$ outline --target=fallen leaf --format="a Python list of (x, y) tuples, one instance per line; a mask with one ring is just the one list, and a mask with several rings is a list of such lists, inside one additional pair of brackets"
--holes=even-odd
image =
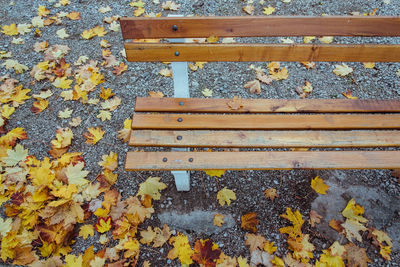
[(345, 76), (351, 73), (352, 71), (353, 73), (353, 69), (344, 63), (341, 65), (335, 65), (335, 69), (333, 70), (334, 74), (338, 75), (339, 76)]
[(127, 70), (128, 66), (129, 65), (127, 65), (122, 62), (121, 62), (119, 66), (114, 66), (114, 70), (112, 71), (115, 75), (119, 76), (120, 75)]
[(80, 227), (79, 236), (84, 238), (82, 239), (86, 240), (89, 236), (94, 236), (94, 229), (92, 225), (86, 224), (88, 225), (83, 225)]
[(276, 248), (278, 247), (274, 246), (274, 242), (272, 242), (266, 241), (264, 245), (263, 250), (267, 252), (271, 255), (278, 249)]
[(347, 262), (348, 266), (353, 267), (367, 267), (369, 262), (371, 262), (367, 255), (365, 248), (362, 248), (358, 247), (352, 243), (349, 243), (344, 246), (346, 250), (346, 252), (344, 258)]
[(98, 11), (101, 13), (104, 13), (112, 11), (111, 7), (109, 6), (105, 6), (107, 7), (100, 7)]
[(244, 88), (248, 88), (250, 92), (250, 93), (254, 93), (259, 94), (261, 93), (261, 89), (260, 82), (258, 80), (255, 80), (247, 82), (244, 86)]
[(316, 176), (311, 182), (311, 188), (315, 190), (314, 191), (320, 194), (326, 194), (326, 191), (329, 190), (330, 187), (324, 183), (323, 179), (319, 178), (319, 176)]
[(72, 12), (70, 12), (69, 15), (68, 13), (66, 17), (67, 17), (72, 20), (77, 20), (81, 19), (81, 14), (78, 12), (74, 12), (76, 11)]
[(322, 216), (315, 211), (316, 210), (311, 210), (310, 213), (310, 220), (309, 220), (312, 227), (316, 226), (315, 225), (315, 223), (320, 223), (321, 221)]
[(94, 227), (95, 227), (96, 231), (98, 231), (100, 233), (104, 233), (108, 231), (112, 228), (112, 220), (110, 216), (106, 218), (100, 217), (98, 220)]
[(243, 105), (241, 97), (234, 96), (233, 99), (227, 102), (228, 107), (232, 110), (238, 110), (244, 107), (243, 106)]
[(223, 206), (225, 205), (225, 202), (229, 207), (231, 203), (231, 200), (236, 200), (236, 196), (235, 192), (225, 187), (223, 189), (219, 190), (217, 194), (217, 198), (219, 202), (220, 205)]
[(278, 196), (277, 192), (275, 188), (269, 188), (270, 189), (266, 189), (264, 192), (266, 198), (269, 198), (272, 202), (277, 196), (278, 198)]
[(92, 127), (87, 130), (89, 131), (85, 133), (82, 135), (86, 138), (86, 142), (84, 143), (95, 145), (98, 141), (102, 139), (105, 132), (105, 131), (102, 130), (101, 127), (95, 127), (97, 128)]
[(271, 6), (269, 6), (265, 8), (264, 9), (262, 13), (266, 15), (270, 15), (275, 12), (275, 8)]
[(204, 96), (207, 97), (212, 97), (213, 91), (207, 88), (205, 88), (205, 89), (201, 91)]
[(161, 229), (157, 227), (154, 229), (156, 233), (156, 235), (153, 241), (153, 247), (162, 247), (168, 240), (171, 237), (172, 233), (172, 232), (168, 226), (169, 225), (164, 224), (163, 227), (163, 229)]
[(224, 220), (225, 216), (221, 214), (215, 214), (213, 218), (213, 224), (219, 227), (221, 227), (225, 222)]
[(366, 69), (373, 69), (375, 67), (375, 63), (373, 62), (364, 62), (363, 64)]
[(353, 242), (353, 239), (354, 237), (357, 241), (362, 242), (362, 238), (359, 232), (361, 231), (363, 232), (368, 229), (367, 228), (359, 222), (355, 220), (349, 219), (348, 219), (343, 223), (340, 225), (344, 228), (344, 232), (347, 239), (351, 242)]
[(106, 110), (100, 110), (98, 115), (96, 117), (100, 119), (102, 120), (100, 121), (111, 120), (111, 112), (110, 112)]
[(205, 170), (205, 172), (208, 176), (213, 177), (220, 177), (218, 178), (222, 177), (223, 174), (225, 174), (226, 170)]
[(159, 72), (159, 74), (165, 77), (172, 77), (172, 70), (167, 68), (163, 68), (165, 69), (161, 69)]
[(160, 91), (150, 91), (149, 94), (150, 97), (160, 98), (164, 97), (164, 94)]
[(254, 9), (254, 6), (250, 5), (247, 5), (243, 7), (243, 12), (244, 10), (247, 14), (252, 15), (254, 11), (255, 7)]
[(34, 102), (32, 108), (31, 106), (31, 110), (34, 114), (38, 114), (40, 113), (47, 108), (49, 103), (48, 100), (42, 99), (38, 101), (36, 101)]
[(79, 126), (81, 124), (82, 120), (80, 116), (79, 116), (75, 118), (72, 118), (72, 119), (69, 123), (70, 126), (75, 127)]
[(342, 95), (349, 99), (358, 99), (358, 97), (352, 95), (352, 91), (348, 89), (347, 92), (343, 92)]
[(213, 242), (211, 240), (207, 239), (208, 240), (197, 240), (194, 246), (194, 253), (191, 257), (193, 260), (202, 266), (215, 266), (216, 262), (219, 258), (221, 254), (221, 250), (218, 249), (213, 246)]
[(156, 236), (156, 233), (152, 230), (151, 226), (148, 226), (147, 230), (144, 230), (140, 232), (141, 237), (140, 243), (147, 245), (149, 245), (153, 240)]
[(18, 29), (16, 24), (12, 24), (8, 25), (3, 25), (3, 28), (1, 32), (6, 35), (12, 36), (17, 35), (19, 34)]
[(178, 4), (174, 3), (176, 2), (171, 1), (167, 1), (163, 3), (161, 7), (165, 10), (170, 10), (177, 11), (180, 7), (182, 5)]
[(57, 30), (56, 33), (59, 38), (64, 39), (70, 36), (66, 31), (65, 28), (64, 28)]
[(68, 108), (64, 109), (66, 110), (60, 111), (59, 110), (58, 116), (59, 118), (66, 119), (71, 117), (73, 110)]
[(251, 251), (251, 255), (250, 262), (251, 266), (259, 266), (260, 264), (263, 266), (272, 266), (272, 262), (271, 264), (272, 259), (273, 259), (271, 255), (270, 255), (266, 252), (260, 250), (256, 250), (252, 252)]
[(257, 233), (257, 225), (259, 224), (259, 220), (257, 218), (257, 213), (255, 212), (251, 212), (241, 216), (241, 228), (245, 230), (248, 230), (254, 233)]
[(326, 44), (332, 43), (334, 38), (333, 36), (325, 36), (320, 38), (319, 37), (319, 41)]
[(167, 188), (166, 184), (160, 182), (161, 177), (149, 177), (146, 181), (140, 184), (139, 185), (139, 189), (137, 195), (142, 197), (142, 199), (147, 195), (151, 196), (153, 200), (160, 200), (161, 195), (159, 191), (163, 190)]

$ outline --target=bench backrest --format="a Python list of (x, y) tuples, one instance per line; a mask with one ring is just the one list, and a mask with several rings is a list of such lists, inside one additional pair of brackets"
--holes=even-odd
[[(125, 39), (183, 38), (232, 37), (315, 36), (391, 37), (400, 36), (400, 17), (356, 16), (290, 17), (272, 16), (270, 17), (185, 17), (177, 18), (173, 17), (151, 18), (124, 18), (120, 20), (123, 37)], [(400, 62), (400, 44), (272, 44), (250, 43), (167, 43), (126, 42), (125, 47), (128, 61), (135, 61), (139, 62), (148, 61), (275, 61), (319, 61), (368, 62)]]

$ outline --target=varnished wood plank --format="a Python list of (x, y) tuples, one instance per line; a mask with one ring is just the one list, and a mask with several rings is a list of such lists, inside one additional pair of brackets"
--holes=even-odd
[(209, 62), (216, 61), (231, 61), (238, 62), (261, 61), (297, 61), (350, 62), (400, 62), (400, 45), (394, 44), (387, 45), (369, 44), (354, 45), (324, 44), (320, 45), (314, 44), (195, 44), (185, 44), (143, 43), (125, 43), (126, 54), (128, 61), (146, 62), (149, 61), (205, 61)]
[[(161, 38), (204, 37), (214, 36), (225, 37), (251, 37), (274, 36), (302, 36), (315, 35), (320, 36), (324, 35), (335, 36), (400, 36), (400, 17), (385, 17), (373, 16), (369, 17), (361, 16), (333, 16), (315, 17), (293, 16), (267, 16), (218, 17), (209, 17), (195, 17), (173, 18), (164, 17), (158, 18), (121, 18), (120, 22), (123, 36), (124, 39)], [(174, 30), (173, 25), (177, 26)]]
[(331, 114), (319, 115), (321, 114), (299, 115), (239, 115), (203, 115), (196, 114), (192, 115), (184, 114), (139, 114), (137, 113), (133, 115), (132, 125), (132, 129), (216, 129), (220, 130), (225, 129), (273, 130), (282, 129), (296, 129), (300, 130), (317, 129), (400, 129), (400, 115), (375, 115), (367, 114), (363, 115), (355, 114), (346, 115)]
[(236, 109), (230, 107), (233, 103), (233, 99), (219, 99), (189, 98), (165, 98), (137, 97), (135, 104), (135, 111), (140, 112), (191, 112), (214, 113), (268, 113), (304, 112), (311, 113), (315, 112), (328, 113), (355, 112), (400, 112), (400, 100), (378, 100), (370, 99), (366, 100), (356, 99), (240, 99), (235, 102), (240, 103), (241, 107)]
[(238, 170), (264, 170), (307, 169), (393, 169), (400, 168), (400, 151), (294, 151), (258, 151), (256, 152), (128, 152), (125, 164), (125, 169), (130, 171), (147, 170), (210, 170), (215, 169)]
[(356, 131), (215, 131), (195, 130), (191, 131), (145, 130), (132, 130), (129, 145), (134, 146), (193, 147), (238, 147), (265, 148), (322, 147), (400, 147), (400, 131), (366, 131), (362, 130)]

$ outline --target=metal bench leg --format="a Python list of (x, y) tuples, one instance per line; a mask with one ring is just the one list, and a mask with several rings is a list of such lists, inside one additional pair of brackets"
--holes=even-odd
[[(190, 97), (189, 91), (188, 72), (188, 66), (187, 62), (173, 62), (171, 63), (173, 75), (174, 89), (174, 97), (179, 98), (186, 98)], [(177, 190), (180, 191), (190, 191), (190, 173), (187, 171), (171, 171), (174, 176)], [(188, 148), (172, 148), (171, 151), (188, 151)], [(170, 42), (185, 42), (185, 39), (169, 39)]]

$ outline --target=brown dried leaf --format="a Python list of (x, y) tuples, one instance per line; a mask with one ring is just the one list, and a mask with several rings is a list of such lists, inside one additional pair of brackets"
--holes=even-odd
[(344, 259), (347, 260), (347, 266), (352, 267), (367, 267), (368, 265), (367, 263), (371, 262), (366, 253), (366, 252), (365, 248), (360, 248), (353, 244), (354, 243), (349, 243), (344, 246), (346, 250)]
[(250, 93), (254, 93), (259, 94), (261, 93), (261, 89), (260, 82), (258, 80), (255, 80), (247, 82), (244, 86), (244, 88), (248, 88), (250, 91)]
[(259, 81), (263, 83), (268, 85), (272, 83), (273, 79), (272, 81), (271, 77), (261, 72), (257, 72), (256, 77)]
[(238, 110), (242, 108), (243, 108), (242, 100), (241, 97), (234, 96), (233, 99), (228, 102), (227, 103), (227, 104), (231, 110)]
[(277, 192), (275, 188), (269, 188), (270, 189), (266, 189), (264, 192), (266, 198), (269, 198), (272, 202), (277, 196), (278, 198), (278, 196)]
[(261, 249), (259, 250), (263, 250), (266, 240), (263, 236), (259, 235), (251, 234), (246, 234), (246, 238), (245, 245), (249, 246), (250, 248), (250, 253), (251, 253), (256, 250)]
[(150, 91), (149, 94), (150, 97), (159, 98), (165, 97), (164, 96), (164, 94), (160, 91)]
[(257, 225), (259, 224), (259, 220), (257, 218), (257, 213), (255, 212), (252, 212), (245, 214), (242, 216), (241, 217), (241, 225), (242, 229), (252, 231), (250, 232), (257, 233)]
[(312, 227), (316, 226), (315, 225), (315, 223), (320, 223), (321, 221), (322, 216), (315, 211), (316, 210), (311, 210), (310, 213), (310, 219), (309, 221)]

